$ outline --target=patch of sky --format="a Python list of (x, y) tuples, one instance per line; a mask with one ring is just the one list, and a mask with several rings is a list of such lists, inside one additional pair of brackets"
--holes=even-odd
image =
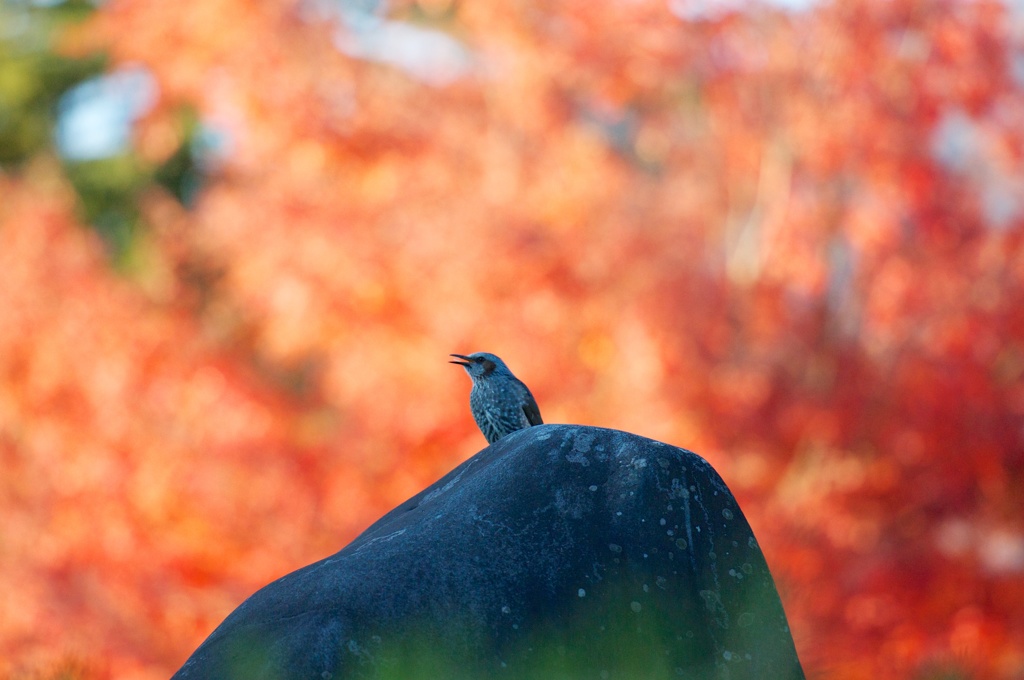
[(338, 26), (334, 36), (334, 43), (341, 52), (354, 58), (391, 65), (423, 83), (433, 86), (445, 86), (468, 74), (472, 67), (472, 55), (465, 45), (445, 32), (411, 23), (386, 18), (387, 2), (375, 0), (310, 0), (305, 7), (305, 13), (312, 18), (325, 18), (335, 21)]
[(741, 13), (757, 6), (776, 8), (793, 13), (804, 12), (819, 4), (819, 0), (761, 0), (761, 2), (752, 2), (748, 0), (668, 0), (669, 9), (675, 16), (686, 21), (714, 20), (730, 14)]
[(998, 229), (1008, 227), (1024, 210), (1024, 194), (1019, 190), (1023, 179), (1003, 162), (993, 152), (994, 143), (984, 121), (976, 120), (960, 109), (950, 109), (941, 116), (932, 133), (931, 150), (933, 158), (950, 172), (965, 178), (979, 194), (983, 213), (989, 226)]
[(159, 95), (155, 78), (143, 67), (125, 67), (114, 72), (85, 81), (66, 92), (59, 101), (55, 134), (57, 146), (61, 156), (70, 161), (86, 161), (110, 157), (122, 153), (129, 147), (131, 125), (151, 109)]

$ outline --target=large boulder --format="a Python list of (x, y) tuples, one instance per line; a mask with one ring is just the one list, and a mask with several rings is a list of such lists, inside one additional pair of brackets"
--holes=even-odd
[(439, 678), (739, 678), (784, 680), (803, 677), (781, 603), (761, 550), (731, 492), (707, 462), (694, 453), (628, 433), (585, 426), (541, 425), (518, 431), (498, 441), (380, 519), (340, 552), (285, 576), (256, 592), (226, 618), (174, 676), (174, 680), (210, 679)]

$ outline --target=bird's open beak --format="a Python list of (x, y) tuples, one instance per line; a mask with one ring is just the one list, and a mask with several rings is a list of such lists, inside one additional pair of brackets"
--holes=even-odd
[(471, 366), (471, 361), (469, 357), (464, 355), (456, 354), (450, 354), (449, 356), (455, 357), (464, 361), (449, 361), (449, 363), (454, 364), (460, 365), (466, 367)]

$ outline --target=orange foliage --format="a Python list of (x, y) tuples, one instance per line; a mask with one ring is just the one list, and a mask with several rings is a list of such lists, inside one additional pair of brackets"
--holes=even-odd
[(1024, 93), (1012, 76), (1013, 20), (1002, 5), (914, 0), (822, 4), (797, 15), (764, 9), (683, 21), (664, 3), (400, 3), (391, 13), (457, 35), (471, 55), (466, 75), (443, 87), (418, 82), (398, 69), (347, 58), (332, 44), (333, 27), (306, 3), (191, 0), (173, 3), (110, 1), (83, 37), (155, 72), (164, 100), (139, 132), (142, 140), (166, 133), (165, 111), (184, 101), (231, 135), (231, 150), (192, 212), (154, 191), (142, 206), (151, 230), (137, 277), (112, 274), (96, 239), (74, 223), (61, 179), (43, 165), (0, 183), (0, 453), (3, 457), (0, 583), (10, 599), (0, 618), (0, 672), (14, 673), (77, 657), (113, 678), (165, 678), (247, 592), (341, 546), (375, 518), (484, 444), (468, 415), (466, 377), (444, 362), (449, 351), (495, 350), (529, 384), (547, 418), (626, 429), (693, 449), (709, 458), (737, 493), (777, 576), (800, 653), (811, 678), (905, 678), (949, 663), (981, 677), (1015, 678), (1024, 668), (1024, 296)]

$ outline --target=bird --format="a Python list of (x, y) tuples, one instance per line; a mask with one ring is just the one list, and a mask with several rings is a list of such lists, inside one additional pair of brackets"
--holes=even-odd
[(463, 367), (472, 379), (473, 385), (470, 395), (470, 404), (473, 417), (490, 445), (512, 432), (543, 423), (537, 403), (527, 386), (516, 377), (499, 357), (490, 353), (478, 352), (469, 355), (449, 354), (460, 360), (448, 362)]

